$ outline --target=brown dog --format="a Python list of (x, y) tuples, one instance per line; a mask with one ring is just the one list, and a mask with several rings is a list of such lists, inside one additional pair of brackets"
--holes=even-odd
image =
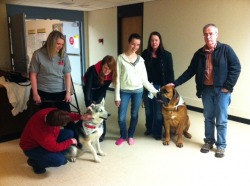
[(187, 112), (187, 108), (185, 103), (177, 91), (173, 86), (162, 86), (160, 92), (160, 102), (162, 102), (162, 112), (164, 120), (165, 134), (165, 140), (163, 141), (163, 145), (169, 145), (170, 141), (170, 133), (178, 135), (177, 139), (176, 146), (180, 148), (183, 147), (182, 135), (186, 136), (185, 137), (190, 139), (192, 137), (190, 133), (188, 133), (188, 130), (190, 126), (190, 121)]

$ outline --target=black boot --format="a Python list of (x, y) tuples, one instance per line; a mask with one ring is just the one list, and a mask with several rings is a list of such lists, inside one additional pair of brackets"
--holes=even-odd
[(103, 133), (99, 139), (99, 142), (105, 141), (104, 140), (106, 132), (106, 122), (104, 119), (103, 124)]

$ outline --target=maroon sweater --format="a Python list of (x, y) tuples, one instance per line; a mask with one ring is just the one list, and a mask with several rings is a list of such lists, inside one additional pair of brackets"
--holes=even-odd
[[(20, 142), (20, 146), (24, 151), (26, 150), (30, 150), (40, 146), (47, 150), (51, 152), (60, 152), (67, 149), (72, 143), (72, 140), (68, 140), (58, 143), (57, 140), (58, 136), (60, 132), (60, 127), (58, 126), (49, 126), (45, 121), (45, 116), (51, 111), (55, 109), (56, 108), (48, 108), (41, 110), (34, 114), (29, 120), (21, 136)], [(73, 113), (69, 113), (69, 114), (73, 121), (75, 121), (80, 120), (81, 116), (80, 114)]]

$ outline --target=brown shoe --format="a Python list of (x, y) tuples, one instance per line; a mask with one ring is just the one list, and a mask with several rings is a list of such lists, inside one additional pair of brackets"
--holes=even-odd
[(215, 157), (220, 158), (224, 157), (225, 155), (225, 149), (219, 148), (216, 150)]
[(213, 147), (213, 144), (205, 143), (200, 150), (200, 152), (204, 153), (208, 153), (210, 149), (214, 148)]

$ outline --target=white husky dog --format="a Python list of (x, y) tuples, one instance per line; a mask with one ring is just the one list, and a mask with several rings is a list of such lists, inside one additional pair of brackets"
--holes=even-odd
[[(93, 155), (94, 157), (95, 162), (99, 162), (101, 161), (98, 155), (103, 156), (108, 155), (102, 151), (100, 147), (99, 139), (103, 132), (103, 120), (107, 120), (110, 115), (105, 109), (104, 104), (106, 103), (105, 102), (104, 98), (100, 104), (92, 104), (87, 108), (87, 112), (85, 113), (92, 115), (93, 120), (89, 121), (84, 121), (76, 123), (76, 130), (78, 134), (80, 142), (83, 144), (83, 148), (88, 148)], [(68, 160), (72, 162), (75, 162), (77, 157), (79, 153), (79, 151), (76, 147), (72, 145), (67, 151), (66, 155), (65, 155)], [(94, 147), (95, 145), (96, 149)]]

